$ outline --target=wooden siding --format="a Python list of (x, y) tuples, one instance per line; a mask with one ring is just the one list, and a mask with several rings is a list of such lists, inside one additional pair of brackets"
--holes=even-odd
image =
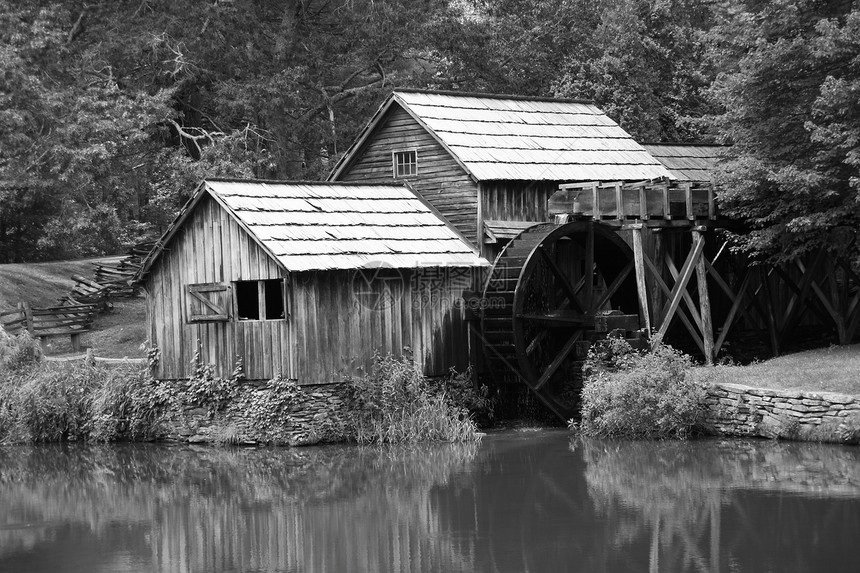
[(431, 204), (437, 209), (465, 236), (476, 245), (479, 241), (477, 224), (478, 212), (477, 185), (450, 155), (445, 148), (402, 108), (395, 104), (382, 120), (367, 144), (360, 150), (347, 168), (339, 177), (339, 181), (359, 181), (377, 183), (393, 183), (392, 151), (416, 148), (418, 159), (418, 175), (406, 178), (400, 178), (395, 181), (406, 180)]
[(479, 185), (479, 189), (481, 204), (481, 254), (492, 262), (504, 244), (484, 244), (483, 222), (487, 220), (500, 221), (523, 221), (548, 222), (547, 204), (550, 196), (558, 190), (558, 182), (544, 181), (482, 181)]
[[(246, 376), (251, 379), (268, 379), (277, 374), (291, 375), (288, 354), (279, 349), (289, 347), (289, 325), (287, 320), (259, 321), (233, 321), (233, 308), (228, 322), (188, 323), (186, 285), (204, 283), (229, 283), (240, 280), (280, 279), (284, 274), (280, 267), (263, 251), (225, 210), (208, 196), (202, 199), (156, 263), (146, 283), (146, 307), (150, 341), (160, 349), (161, 355), (156, 377), (168, 379), (186, 378), (193, 372), (191, 363), (199, 342), (202, 362), (215, 364), (217, 376), (229, 376), (237, 357), (242, 359)], [(233, 296), (231, 287), (228, 292), (231, 301)]]
[(358, 271), (329, 271), (297, 274), (293, 283), (291, 307), (296, 330), (295, 345), (298, 378), (301, 383), (323, 383), (337, 380), (344, 374), (370, 365), (374, 353), (400, 355), (408, 348), (427, 376), (443, 376), (453, 367), (461, 371), (469, 365), (468, 329), (461, 303), (463, 292), (471, 286), (471, 271), (467, 269), (428, 269), (423, 271), (386, 269), (387, 273), (365, 283)]

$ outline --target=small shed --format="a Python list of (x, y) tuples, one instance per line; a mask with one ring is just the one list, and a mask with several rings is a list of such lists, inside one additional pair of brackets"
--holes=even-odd
[(489, 265), (466, 240), (405, 184), (320, 183), (211, 179), (202, 182), (144, 262), (135, 280), (145, 289), (149, 341), (161, 351), (156, 376), (164, 380), (189, 377), (195, 356), (204, 364), (214, 364), (217, 375), (227, 376), (240, 359), (246, 379), (267, 380), (279, 374), (304, 384), (321, 384), (337, 381), (342, 374), (368, 365), (375, 353), (401, 355), (407, 347), (428, 376), (444, 375), (452, 368), (465, 369), (469, 363), (469, 338), (465, 316), (468, 304), (464, 292), (471, 286), (474, 270)]
[(388, 182), (405, 179), (490, 259), (521, 229), (548, 220), (547, 201), (561, 183), (634, 181), (673, 178), (668, 170), (616, 123), (591, 102), (583, 101), (488, 94), (397, 89), (389, 96), (329, 176), (332, 181)]

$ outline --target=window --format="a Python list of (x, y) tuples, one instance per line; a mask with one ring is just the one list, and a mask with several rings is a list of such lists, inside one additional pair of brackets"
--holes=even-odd
[(200, 283), (186, 285), (186, 303), (188, 322), (215, 322), (228, 320), (228, 285), (221, 283)]
[(279, 320), (285, 318), (283, 282), (280, 278), (271, 280), (249, 281), (236, 281), (235, 286), (235, 302), (237, 320)]
[(393, 152), (393, 170), (395, 178), (405, 177), (417, 175), (417, 150), (408, 150), (406, 151), (401, 151)]

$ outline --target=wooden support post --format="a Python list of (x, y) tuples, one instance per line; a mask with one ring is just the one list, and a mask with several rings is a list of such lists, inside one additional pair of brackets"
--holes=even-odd
[(761, 272), (761, 284), (765, 301), (765, 309), (764, 316), (767, 329), (769, 334), (772, 354), (774, 357), (779, 356), (780, 350), (780, 343), (774, 310), (774, 306), (770, 284), (770, 274), (766, 272)]
[(637, 291), (639, 299), (640, 313), (641, 320), (640, 327), (645, 329), (646, 333), (650, 338), (651, 326), (649, 311), (647, 287), (645, 277), (645, 268), (644, 255), (642, 243), (642, 223), (632, 225), (633, 240), (634, 260), (636, 277)]
[(671, 293), (670, 300), (662, 318), (660, 328), (658, 332), (658, 339), (662, 340), (686, 291), (687, 286), (704, 247), (704, 240), (699, 236), (695, 242), (682, 268)]
[(72, 351), (76, 353), (80, 352), (81, 348), (81, 333), (75, 333), (70, 335), (71, 341)]
[(594, 264), (595, 260), (594, 253), (594, 224), (593, 222), (588, 225), (586, 237), (586, 245), (584, 277), (586, 279), (585, 286), (585, 297), (584, 304), (585, 308), (591, 308), (593, 296), (594, 278)]
[(692, 193), (692, 184), (687, 182), (684, 186), (685, 197), (686, 211), (686, 216), (688, 220), (694, 220), (695, 216), (693, 208)]
[(624, 220), (625, 216), (623, 207), (622, 186), (620, 182), (616, 182), (614, 187), (615, 191), (616, 211), (616, 220)]
[[(696, 269), (698, 288), (702, 335), (705, 349), (705, 359), (707, 364), (712, 364), (714, 357), (714, 341), (710, 302), (707, 281), (707, 271), (704, 253), (699, 258), (696, 265)], [(692, 232), (695, 242), (704, 244), (705, 240), (704, 227), (695, 227)]]
[(716, 219), (716, 208), (715, 203), (714, 188), (713, 184), (709, 184), (707, 191), (708, 203), (708, 218), (712, 221)]
[(640, 185), (638, 188), (639, 201), (640, 207), (640, 219), (644, 221), (648, 218), (646, 193), (644, 185)]
[[(651, 230), (651, 237), (653, 241), (653, 246), (654, 260), (658, 262), (663, 261), (666, 252), (664, 240), (664, 230), (659, 227)], [(658, 282), (655, 279), (651, 284), (651, 308), (653, 312), (653, 316), (655, 320), (662, 314), (664, 295)], [(658, 326), (655, 322), (654, 327)]]
[(592, 185), (592, 192), (593, 202), (592, 211), (593, 219), (598, 220), (601, 218), (601, 212), (599, 198), (599, 186), (597, 182)]
[(669, 186), (670, 185), (666, 184), (661, 185), (663, 196), (663, 218), (666, 220), (671, 220), (670, 204), (669, 195)]

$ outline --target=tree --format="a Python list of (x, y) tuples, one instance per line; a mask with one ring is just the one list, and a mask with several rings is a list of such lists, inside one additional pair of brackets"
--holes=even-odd
[(773, 2), (748, 2), (737, 8), (725, 8), (721, 23), (710, 32), (711, 58), (722, 70), (709, 90), (712, 98), (723, 110), (710, 121), (725, 142), (733, 144), (717, 172), (721, 208), (729, 215), (746, 221), (751, 231), (737, 238), (743, 248), (777, 260), (793, 257), (827, 245), (830, 232), (838, 226), (860, 229), (860, 42), (860, 7), (857, 2), (829, 2), (817, 0), (781, 0)]

